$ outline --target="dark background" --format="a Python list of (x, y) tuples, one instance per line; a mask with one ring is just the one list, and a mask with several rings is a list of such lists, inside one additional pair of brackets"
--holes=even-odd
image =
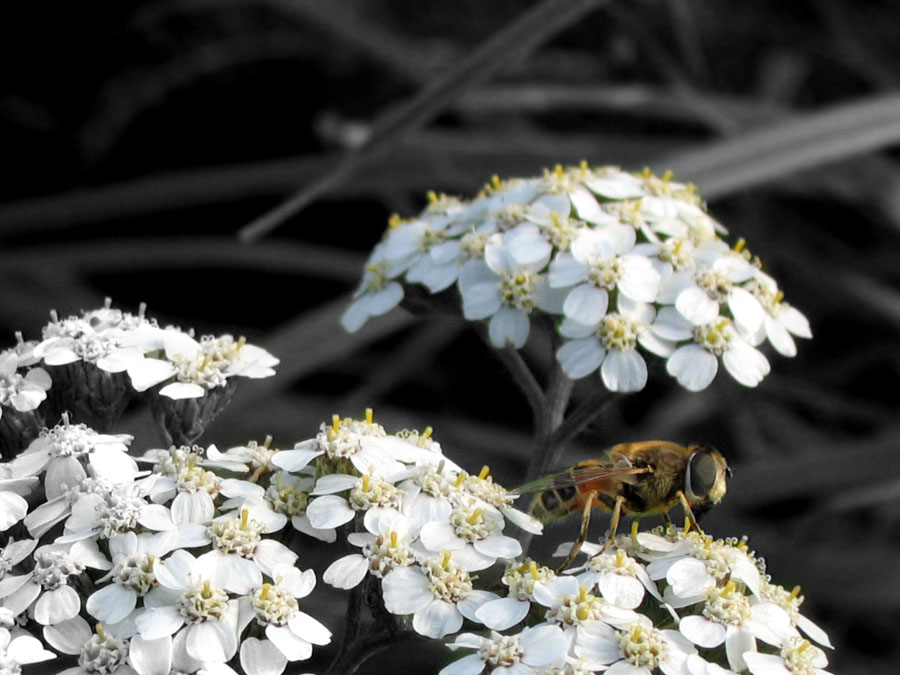
[[(65, 315), (100, 305), (106, 295), (131, 312), (143, 301), (158, 319), (206, 332), (243, 334), (283, 359), (276, 378), (240, 384), (235, 400), (202, 439), (224, 448), (272, 434), (281, 448), (312, 435), (333, 412), (358, 416), (367, 405), (389, 429), (432, 425), (448, 456), (475, 472), (488, 458), (498, 481), (513, 486), (522, 479), (531, 429), (527, 407), (488, 348), (460, 319), (413, 316), (398, 310), (348, 337), (336, 323), (390, 214), (415, 215), (429, 189), (471, 197), (493, 174), (531, 176), (557, 163), (616, 164), (628, 169), (676, 170), (676, 179), (697, 183), (714, 216), (747, 242), (813, 326), (814, 341), (801, 343), (795, 360), (772, 354), (773, 373), (755, 390), (743, 388), (723, 373), (705, 393), (688, 394), (658, 368), (644, 393), (622, 397), (566, 454), (571, 463), (615, 442), (659, 437), (718, 445), (736, 470), (726, 500), (704, 523), (715, 536), (747, 535), (779, 584), (803, 586), (806, 613), (827, 629), (838, 648), (831, 656), (834, 673), (894, 673), (900, 660), (900, 427), (898, 423), (900, 178), (896, 150), (900, 134), (900, 5), (887, 1), (815, 0), (741, 3), (671, 0), (600, 3), (563, 30), (546, 21), (531, 43), (500, 43), (474, 76), (466, 74), (395, 130), (383, 122), (407, 103), (538, 2), (358, 0), (150, 0), (133, 2), (36, 4), (0, 14), (0, 163), (0, 330), (10, 346), (16, 330), (36, 339), (52, 308)], [(328, 175), (372, 128), (382, 151), (352, 165), (353, 171), (275, 231), (251, 244), (239, 242), (237, 231), (296, 191)], [(340, 632), (344, 600), (321, 585), (303, 607)], [(139, 452), (161, 441), (139, 405), (123, 418), (119, 431), (135, 434)], [(370, 661), (368, 673), (424, 659), (425, 651), (404, 648)], [(294, 672), (323, 671), (334, 650), (321, 649)], [(543, 547), (574, 537), (574, 523), (551, 527)], [(329, 559), (313, 547), (300, 558), (321, 573)], [(531, 342), (523, 353), (537, 367), (547, 362), (541, 343)], [(419, 668), (428, 673), (444, 654), (440, 648)]]

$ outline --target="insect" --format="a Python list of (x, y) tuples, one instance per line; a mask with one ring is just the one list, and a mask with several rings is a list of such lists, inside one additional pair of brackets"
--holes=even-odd
[(517, 494), (538, 493), (532, 502), (530, 513), (545, 524), (560, 519), (581, 510), (582, 520), (580, 534), (560, 569), (565, 569), (575, 558), (587, 536), (592, 507), (613, 513), (604, 549), (614, 540), (620, 518), (623, 514), (635, 517), (631, 535), (636, 536), (639, 519), (645, 516), (662, 515), (666, 526), (672, 525), (667, 512), (680, 503), (684, 509), (686, 518), (685, 528), (692, 526), (702, 533), (697, 521), (703, 514), (721, 501), (726, 491), (726, 478), (732, 474), (723, 456), (714, 448), (703, 445), (683, 446), (672, 442), (656, 440), (618, 444), (606, 450), (602, 458), (585, 460), (561, 471), (545, 476), (516, 489)]

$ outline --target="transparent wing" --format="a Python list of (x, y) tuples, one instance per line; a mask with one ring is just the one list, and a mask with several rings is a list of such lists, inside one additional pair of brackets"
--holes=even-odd
[(515, 488), (510, 492), (521, 495), (531, 493), (542, 492), (549, 489), (573, 486), (601, 480), (611, 480), (629, 483), (634, 482), (634, 476), (651, 472), (649, 467), (633, 467), (627, 459), (617, 459), (613, 456), (610, 462), (584, 463), (544, 476)]

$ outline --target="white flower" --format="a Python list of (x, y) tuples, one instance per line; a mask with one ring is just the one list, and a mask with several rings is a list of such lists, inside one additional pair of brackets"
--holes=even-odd
[(753, 344), (760, 344), (765, 338), (782, 355), (792, 357), (796, 355), (796, 346), (792, 336), (808, 339), (813, 336), (807, 318), (798, 310), (781, 301), (784, 295), (778, 288), (774, 279), (760, 271), (756, 275), (749, 289), (759, 301), (765, 310), (764, 322), (752, 340)]
[(61, 671), (58, 675), (92, 675), (99, 672), (123, 675), (137, 675), (136, 671), (127, 662), (129, 650), (127, 641), (102, 624), (96, 624), (96, 632), (92, 632), (86, 621), (78, 615), (54, 626), (47, 626), (44, 630), (44, 637), (53, 647), (64, 653), (78, 656), (78, 666)]
[(419, 533), (420, 541), (429, 552), (436, 553), (445, 550), (453, 551), (454, 559), (471, 571), (486, 569), (495, 563), (498, 558), (511, 559), (521, 554), (521, 545), (516, 539), (502, 534), (505, 523), (502, 514), (486, 503), (471, 497), (453, 505), (447, 518), (428, 522), (423, 525)]
[(38, 479), (33, 477), (12, 477), (12, 472), (9, 465), (0, 465), (0, 532), (5, 532), (11, 527), (25, 518), (28, 508), (28, 504), (24, 497), (30, 494), (34, 486), (38, 483)]
[(35, 476), (45, 471), (44, 484), (47, 500), (52, 499), (63, 494), (67, 489), (77, 486), (88, 474), (89, 468), (92, 476), (106, 478), (115, 483), (129, 482), (135, 478), (139, 472), (136, 462), (128, 454), (128, 446), (134, 437), (124, 434), (112, 435), (100, 434), (82, 424), (69, 424), (66, 418), (62, 423), (50, 429), (46, 429), (9, 465), (15, 476)]
[(485, 591), (474, 590), (470, 575), (464, 567), (451, 559), (452, 554), (448, 551), (422, 562), (421, 566), (401, 567), (393, 569), (385, 575), (382, 581), (383, 595), (386, 609), (393, 614), (404, 615), (413, 614), (413, 629), (426, 637), (439, 638), (458, 631), (462, 625), (463, 617), (478, 622), (475, 612), (483, 603), (498, 598), (495, 594)]
[(144, 597), (145, 611), (136, 618), (137, 629), (144, 638), (150, 640), (172, 635), (186, 624), (185, 642), (188, 655), (201, 661), (225, 662), (231, 659), (237, 651), (239, 641), (237, 632), (238, 612), (237, 600), (230, 600), (226, 590), (212, 584), (212, 578), (217, 573), (212, 565), (204, 565), (185, 550), (176, 550), (167, 560), (154, 562), (153, 572), (160, 587), (153, 590)]
[(578, 626), (587, 621), (602, 621), (617, 626), (633, 622), (639, 615), (628, 609), (623, 609), (600, 597), (589, 592), (589, 588), (571, 576), (561, 576), (534, 584), (533, 595), (535, 601), (548, 608), (545, 614), (546, 621), (553, 621), (566, 626)]
[(206, 530), (213, 545), (213, 550), (200, 556), (197, 566), (213, 570), (208, 576), (214, 584), (244, 595), (262, 584), (262, 573), (273, 578), (276, 567), (293, 565), (299, 556), (275, 539), (261, 537), (266, 528), (263, 523), (250, 518), (250, 510), (243, 506), (238, 517), (227, 516), (214, 520)]
[(779, 654), (763, 654), (751, 651), (744, 654), (743, 658), (749, 670), (752, 675), (831, 675), (823, 668), (828, 665), (828, 660), (824, 652), (798, 636), (791, 636), (785, 642), (781, 649)]
[(509, 588), (507, 597), (486, 602), (476, 611), (476, 615), (483, 624), (494, 630), (505, 630), (523, 620), (531, 609), (535, 583), (545, 582), (555, 577), (553, 570), (545, 566), (538, 566), (534, 560), (526, 559), (522, 562), (513, 561), (508, 564), (501, 581)]
[(198, 446), (191, 447), (185, 446), (177, 447), (173, 446), (166, 450), (151, 450), (140, 460), (154, 463), (154, 478), (151, 499), (158, 503), (173, 499), (170, 508), (172, 522), (176, 524), (185, 523), (206, 523), (215, 516), (215, 508), (214, 499), (218, 496), (222, 480), (219, 476), (203, 467), (211, 463), (203, 459), (203, 449)]
[(472, 259), (463, 266), (458, 283), (463, 302), (463, 314), (467, 320), (490, 319), (489, 334), (493, 344), (501, 348), (508, 345), (519, 348), (525, 344), (530, 331), (530, 313), (535, 307), (551, 312), (560, 310), (561, 297), (550, 289), (546, 276), (540, 273), (550, 259), (552, 245), (544, 239), (536, 225), (524, 223), (507, 232), (492, 235), (485, 248), (484, 260)]
[(513, 673), (524, 675), (541, 671), (536, 669), (559, 666), (564, 663), (569, 641), (557, 626), (544, 624), (531, 628), (527, 628), (517, 635), (507, 636), (491, 631), (490, 639), (470, 633), (464, 633), (458, 636), (455, 641), (447, 645), (450, 649), (467, 648), (478, 651), (450, 664), (441, 670), (439, 675), (478, 675), (486, 668), (490, 668), (492, 673)]
[[(388, 479), (366, 473), (359, 477), (346, 474), (326, 474), (317, 481), (315, 488), (311, 494), (318, 497), (309, 503), (307, 514), (313, 527), (320, 529), (334, 528), (350, 521), (357, 512), (377, 508), (387, 508), (399, 511), (403, 494), (401, 490)], [(334, 493), (349, 491), (348, 498), (341, 497)]]
[(682, 386), (691, 391), (699, 391), (705, 389), (713, 380), (718, 369), (718, 357), (721, 357), (726, 370), (740, 383), (749, 387), (755, 387), (770, 371), (770, 366), (765, 356), (739, 336), (729, 320), (720, 316), (714, 323), (694, 327), (691, 331), (693, 342), (677, 348), (668, 359), (666, 367), (669, 374), (675, 377)]
[[(263, 628), (267, 641), (271, 642), (287, 661), (296, 661), (310, 658), (313, 645), (328, 645), (331, 640), (331, 632), (315, 618), (300, 610), (298, 601), (311, 593), (315, 585), (315, 573), (311, 570), (301, 571), (291, 564), (279, 564), (271, 572), (274, 583), (265, 583), (256, 588), (245, 598), (241, 599), (241, 612), (240, 627), (252, 621)], [(265, 645), (257, 645), (251, 649), (259, 649), (258, 653), (254, 652), (254, 659), (262, 658), (269, 650)], [(242, 647), (242, 663), (245, 657)]]
[(45, 661), (56, 658), (56, 654), (45, 649), (40, 640), (26, 633), (19, 634), (14, 637), (6, 628), (0, 628), (0, 669), (4, 672), (16, 673), (21, 672), (18, 667), (24, 665)]
[(32, 368), (24, 375), (17, 372), (20, 362), (20, 356), (13, 350), (8, 350), (0, 354), (0, 415), (3, 407), (10, 407), (22, 413), (36, 409), (46, 398), (46, 393), (50, 388), (52, 383), (49, 375), (43, 368)]
[(642, 616), (637, 620), (618, 629), (599, 621), (586, 622), (580, 626), (576, 638), (575, 653), (589, 663), (610, 665), (604, 672), (613, 675), (650, 675), (658, 669), (665, 675), (680, 675), (689, 671), (684, 667), (689, 657), (698, 653), (694, 646), (676, 631), (656, 629), (647, 617)]
[(394, 269), (387, 257), (388, 251), (384, 241), (376, 246), (367, 263), (362, 281), (357, 291), (355, 300), (340, 318), (341, 324), (347, 332), (356, 332), (370, 318), (384, 314), (398, 305), (403, 297), (403, 289), (399, 282), (391, 280), (403, 273), (403, 268)]
[(745, 669), (743, 655), (749, 651), (756, 651), (756, 638), (775, 646), (780, 646), (794, 630), (786, 612), (772, 603), (759, 603), (752, 606), (747, 596), (737, 590), (735, 581), (729, 581), (724, 588), (714, 588), (707, 591), (705, 603), (700, 614), (683, 617), (679, 623), (679, 631), (695, 645), (709, 649), (717, 647), (724, 642), (729, 665), (735, 672)]
[(86, 609), (93, 616), (106, 624), (117, 624), (131, 614), (137, 606), (137, 601), (158, 586), (154, 570), (155, 563), (175, 548), (178, 543), (177, 536), (173, 531), (152, 535), (143, 534), (139, 536), (132, 532), (111, 538), (108, 543), (109, 551), (113, 566), (109, 574), (99, 581), (107, 581), (106, 585), (97, 590), (87, 598)]
[(638, 344), (656, 355), (665, 357), (672, 353), (672, 344), (660, 338), (648, 328), (655, 318), (655, 311), (651, 305), (629, 301), (621, 295), (618, 301), (619, 311), (601, 316), (596, 324), (585, 325), (567, 318), (559, 326), (560, 333), (571, 339), (563, 344), (557, 352), (557, 359), (569, 378), (578, 379), (598, 370), (605, 385), (611, 391), (638, 391), (644, 388), (648, 375), (646, 362), (637, 349)]
[(607, 311), (610, 293), (617, 293), (635, 302), (653, 302), (656, 298), (660, 283), (660, 275), (646, 256), (628, 253), (634, 248), (635, 236), (634, 228), (617, 225), (599, 229), (581, 229), (572, 244), (571, 253), (563, 252), (556, 257), (550, 267), (550, 285), (555, 288), (568, 288), (574, 286), (567, 294), (563, 307), (564, 316), (584, 325), (596, 325)]
[(577, 576), (579, 583), (591, 588), (596, 586), (604, 598), (616, 606), (628, 609), (635, 609), (644, 601), (645, 590), (658, 600), (662, 601), (662, 597), (644, 567), (621, 549), (599, 552), (600, 547), (586, 541), (581, 550), (592, 556), (585, 565), (585, 570)]
[(105, 570), (110, 568), (110, 563), (99, 551), (95, 541), (83, 540), (71, 545), (44, 545), (34, 552), (34, 569), (27, 574), (7, 577), (0, 583), (0, 596), (4, 605), (18, 615), (33, 607), (34, 620), (44, 626), (56, 624), (76, 616), (81, 608), (81, 595), (68, 584), (69, 577), (81, 574), (86, 567)]
[(789, 592), (781, 586), (763, 579), (758, 594), (761, 600), (775, 604), (788, 613), (793, 625), (806, 636), (821, 645), (829, 648), (833, 647), (826, 632), (811, 620), (799, 613), (799, 609), (805, 599), (800, 593), (800, 587), (796, 586)]
[(410, 547), (411, 539), (409, 532), (411, 524), (408, 518), (395, 512), (383, 509), (374, 509), (366, 512), (363, 520), (367, 533), (351, 533), (348, 537), (349, 543), (362, 548), (361, 553), (348, 555), (334, 561), (325, 571), (323, 579), (332, 586), (346, 590), (357, 586), (365, 577), (367, 572), (381, 579), (394, 568), (410, 566), (416, 562), (416, 558)]

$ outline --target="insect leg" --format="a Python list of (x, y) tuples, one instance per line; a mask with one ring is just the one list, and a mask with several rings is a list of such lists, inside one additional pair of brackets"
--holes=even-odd
[(560, 573), (569, 566), (580, 551), (588, 535), (588, 531), (593, 504), (597, 497), (596, 491), (592, 491), (588, 495), (583, 509), (581, 526), (579, 535), (572, 547), (568, 555), (562, 564), (556, 571)]
[(606, 550), (613, 545), (621, 515), (622, 505), (626, 499), (620, 495), (616, 499), (611, 518), (609, 532), (607, 539), (601, 551), (601, 552)]
[(678, 496), (684, 509), (686, 521), (685, 524), (685, 534), (689, 531), (690, 527), (693, 527), (700, 535), (704, 534), (695, 517), (687, 499), (682, 491), (678, 491)]
[(666, 533), (671, 532), (674, 528), (673, 524), (667, 512), (663, 512), (661, 515), (664, 523)]

